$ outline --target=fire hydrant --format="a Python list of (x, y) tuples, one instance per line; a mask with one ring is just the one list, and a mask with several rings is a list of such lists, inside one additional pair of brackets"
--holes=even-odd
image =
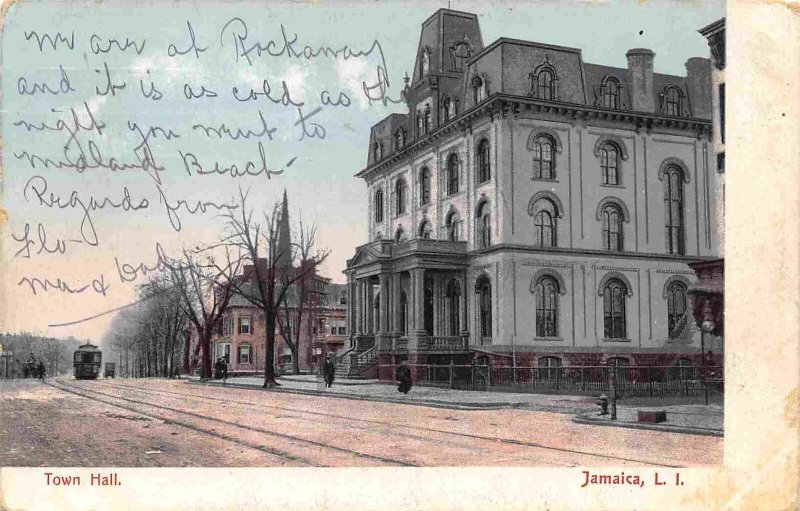
[(607, 396), (605, 395), (601, 395), (598, 399), (596, 403), (600, 406), (601, 406), (601, 411), (599, 415), (608, 415), (608, 403), (609, 401)]

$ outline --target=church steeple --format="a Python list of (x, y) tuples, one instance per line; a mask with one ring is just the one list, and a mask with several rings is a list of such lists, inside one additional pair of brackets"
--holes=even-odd
[(287, 192), (284, 190), (281, 210), (278, 222), (278, 238), (276, 247), (277, 255), (276, 253), (275, 265), (278, 270), (287, 276), (292, 263), (289, 216)]

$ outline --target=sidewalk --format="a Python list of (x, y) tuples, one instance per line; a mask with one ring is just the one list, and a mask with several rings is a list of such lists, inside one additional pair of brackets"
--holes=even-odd
[[(396, 385), (380, 383), (376, 380), (351, 380), (342, 378), (335, 380), (331, 389), (326, 389), (320, 376), (312, 375), (293, 375), (280, 377), (276, 379), (282, 386), (272, 391), (319, 395), (347, 399), (376, 401), (442, 408), (477, 410), (515, 408), (571, 414), (585, 412), (597, 408), (594, 397), (586, 396), (554, 395), (520, 393), (465, 391), (431, 387), (414, 386), (406, 396), (398, 392)], [(260, 389), (263, 383), (263, 377), (238, 377), (228, 379), (226, 386), (240, 388), (249, 388)], [(216, 386), (223, 386), (220, 380), (209, 380), (204, 384)], [(189, 378), (190, 383), (200, 383), (198, 378)]]
[[(576, 415), (573, 419), (574, 422), (585, 424), (665, 431), (690, 434), (717, 436), (724, 436), (724, 426), (723, 407), (717, 404), (705, 405), (678, 405), (659, 407), (633, 407), (617, 406), (617, 420), (611, 420), (609, 415), (601, 416), (596, 412), (585, 413)], [(638, 422), (636, 413), (640, 410), (662, 410), (666, 412), (667, 421), (655, 424)]]

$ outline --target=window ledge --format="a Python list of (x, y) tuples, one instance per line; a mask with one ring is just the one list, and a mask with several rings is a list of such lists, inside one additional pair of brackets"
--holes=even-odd
[(565, 338), (559, 337), (540, 337), (536, 336), (535, 338), (534, 336), (534, 341), (555, 342), (563, 342)]
[(603, 342), (618, 343), (630, 343), (632, 339), (622, 338), (602, 338)]
[(619, 184), (608, 184), (602, 183), (598, 186), (612, 188), (622, 189), (627, 188), (623, 185)]
[(534, 181), (550, 182), (555, 183), (559, 183), (559, 180), (556, 178), (544, 178), (532, 177), (531, 180)]

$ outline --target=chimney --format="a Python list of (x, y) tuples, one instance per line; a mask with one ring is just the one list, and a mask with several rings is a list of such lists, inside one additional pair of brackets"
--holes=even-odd
[(649, 49), (639, 48), (629, 50), (626, 54), (630, 78), (631, 88), (630, 92), (632, 105), (632, 109), (636, 111), (651, 112), (655, 112), (655, 106), (653, 86), (653, 64), (655, 53)]
[(687, 74), (687, 86), (690, 97), (691, 111), (693, 117), (707, 119), (712, 119), (711, 78), (711, 60), (706, 58), (695, 57), (687, 60), (686, 64)]

